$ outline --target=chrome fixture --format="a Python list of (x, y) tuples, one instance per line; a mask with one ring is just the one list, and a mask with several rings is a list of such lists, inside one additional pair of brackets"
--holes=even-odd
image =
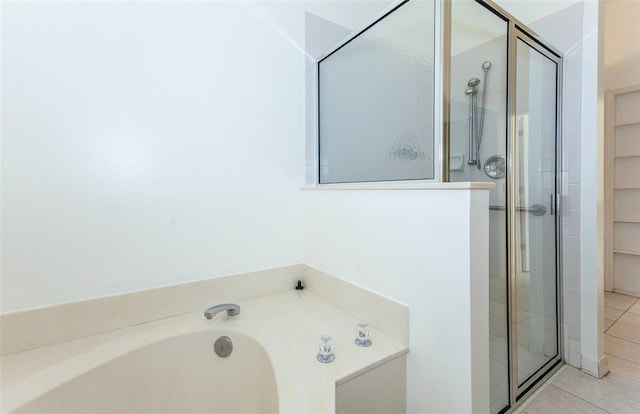
[(504, 156), (499, 154), (497, 154), (490, 157), (486, 160), (484, 164), (484, 168), (485, 174), (489, 177), (493, 179), (499, 179), (505, 177), (506, 173), (506, 160)]
[(332, 338), (328, 335), (322, 335), (318, 341), (318, 353), (316, 359), (320, 362), (325, 363), (329, 363), (335, 361), (334, 348), (334, 343)]
[[(468, 114), (469, 121), (469, 132), (468, 161), (467, 161), (469, 165), (475, 165), (476, 161), (474, 157), (474, 116), (475, 100), (475, 96), (477, 91), (477, 87), (469, 87), (465, 90), (465, 94), (469, 97), (469, 116)], [(471, 80), (468, 82), (471, 83)]]
[(214, 346), (214, 351), (218, 357), (225, 358), (231, 354), (233, 350), (233, 345), (232, 341), (229, 337), (225, 336), (221, 336), (215, 341)]
[(240, 306), (235, 304), (220, 304), (209, 308), (204, 312), (204, 316), (208, 319), (212, 319), (216, 314), (226, 310), (228, 316), (235, 316), (239, 315), (240, 311)]
[(367, 347), (371, 346), (372, 342), (370, 338), (371, 334), (369, 327), (367, 323), (358, 323), (356, 327), (357, 331), (356, 335), (355, 344), (361, 347)]
[[(547, 209), (544, 205), (540, 204), (534, 204), (529, 207), (516, 207), (515, 211), (524, 212), (528, 212), (535, 216), (541, 216), (546, 214)], [(505, 206), (494, 205), (490, 205), (489, 208), (491, 210), (495, 210), (499, 211), (506, 210)], [(553, 214), (553, 212), (550, 213)]]
[(481, 82), (479, 78), (474, 77), (469, 80), (467, 86), (465, 93), (469, 98), (469, 144), (468, 165), (475, 165), (480, 170), (481, 164), (479, 152), (483, 134), (487, 88), (487, 74), (492, 65), (491, 61), (484, 61), (481, 66), (483, 71), (483, 79), (482, 102), (480, 110), (480, 114), (478, 114), (477, 96), (478, 92), (478, 87)]

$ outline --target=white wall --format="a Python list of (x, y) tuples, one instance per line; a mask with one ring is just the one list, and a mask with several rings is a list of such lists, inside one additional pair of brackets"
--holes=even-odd
[(605, 42), (604, 47), (605, 91), (623, 87), (640, 84), (640, 40), (640, 1), (628, 0), (607, 0), (605, 4)]
[(2, 313), (196, 279), (300, 262), (298, 189), (301, 166), (303, 115), (300, 105), (302, 75), (300, 53), (245, 8), (249, 6), (230, 3), (63, 2), (59, 3), (12, 2), (3, 4), (2, 175)]
[(604, 61), (603, 57), (604, 37), (604, 4), (600, 2), (585, 2), (583, 32), (583, 65), (581, 147), (581, 186), (580, 197), (581, 217), (580, 221), (581, 243), (580, 247), (581, 261), (581, 325), (582, 347), (582, 369), (595, 376), (602, 377), (608, 372), (604, 350), (604, 191), (603, 183), (604, 167)]
[(416, 413), (437, 412), (485, 412), (489, 411), (488, 304), (488, 190), (441, 190), (320, 190), (304, 192), (304, 263), (402, 302), (410, 307), (410, 353), (408, 359), (407, 399), (408, 412)]
[(303, 183), (304, 85), (304, 10), (327, 14), (343, 24), (364, 25), (382, 6), (365, 2), (24, 2), (2, 3), (2, 313), (299, 262), (302, 258), (299, 186)]

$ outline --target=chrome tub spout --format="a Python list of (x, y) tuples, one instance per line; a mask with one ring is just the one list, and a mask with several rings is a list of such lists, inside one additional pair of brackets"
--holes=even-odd
[(204, 316), (208, 319), (212, 319), (216, 314), (226, 310), (228, 316), (235, 316), (239, 315), (240, 311), (240, 306), (235, 304), (220, 304), (209, 308), (204, 312)]

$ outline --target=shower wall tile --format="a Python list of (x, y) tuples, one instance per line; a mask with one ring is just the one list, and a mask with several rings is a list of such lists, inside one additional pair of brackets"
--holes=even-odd
[(571, 142), (569, 145), (571, 149), (568, 153), (568, 158), (569, 174), (568, 179), (570, 184), (580, 185), (580, 152), (579, 143), (575, 143)]
[(567, 177), (563, 174), (568, 172), (569, 161), (569, 154), (568, 147), (565, 140), (563, 139), (560, 147), (561, 151), (561, 164), (560, 168), (562, 173), (562, 177), (561, 177), (563, 181), (567, 179)]
[(580, 341), (581, 330), (580, 321), (580, 316), (578, 315), (569, 314), (568, 316), (569, 324), (569, 339), (572, 340), (576, 341)]
[(569, 331), (570, 329), (567, 316), (565, 313), (562, 324), (563, 332), (563, 355), (565, 355), (565, 357), (570, 354), (569, 353)]
[(580, 341), (573, 340), (569, 340), (569, 353), (568, 360), (569, 364), (575, 367), (581, 367), (581, 351), (582, 349)]
[(572, 288), (567, 288), (569, 289), (565, 289), (566, 294), (565, 299), (565, 311), (570, 315), (574, 315), (579, 317), (580, 313), (580, 303), (579, 299), (580, 295), (580, 290)]
[(567, 288), (580, 289), (580, 281), (579, 276), (580, 268), (580, 264), (575, 262), (571, 262), (567, 261), (567, 262), (563, 264), (566, 277), (564, 281), (564, 287)]
[(576, 211), (580, 211), (580, 184), (575, 184), (569, 183), (568, 204), (568, 210)]
[(579, 237), (580, 233), (580, 219), (579, 212), (574, 211), (570, 211), (569, 213), (568, 220), (568, 227), (567, 229), (568, 231), (567, 235), (570, 236), (574, 236)]
[(564, 246), (564, 254), (569, 262), (579, 263), (580, 259), (580, 241), (579, 237), (575, 236), (566, 236), (566, 242)]

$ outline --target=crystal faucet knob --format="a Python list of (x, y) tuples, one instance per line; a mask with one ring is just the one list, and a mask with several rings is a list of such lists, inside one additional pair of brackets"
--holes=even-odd
[(362, 347), (366, 347), (371, 346), (372, 342), (370, 338), (371, 334), (369, 327), (367, 323), (358, 323), (356, 327), (357, 332), (356, 335), (355, 344)]
[(335, 355), (333, 354), (334, 350), (334, 343), (332, 338), (327, 335), (322, 335), (318, 341), (318, 349), (317, 360), (323, 363), (329, 363), (335, 361)]

